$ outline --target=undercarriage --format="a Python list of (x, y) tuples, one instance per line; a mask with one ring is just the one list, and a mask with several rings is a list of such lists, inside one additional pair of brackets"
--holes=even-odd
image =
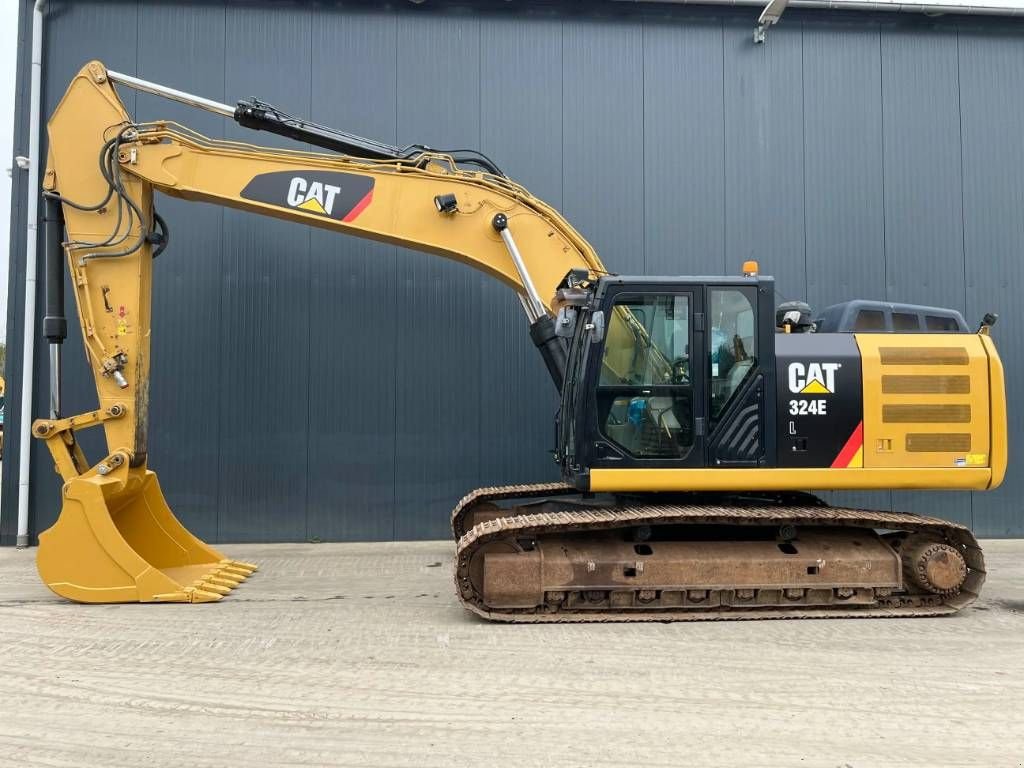
[(984, 558), (976, 540), (967, 528), (950, 522), (911, 514), (833, 507), (808, 494), (701, 494), (633, 496), (585, 496), (562, 483), (480, 489), (466, 496), (453, 512), (452, 525), (457, 541), (456, 587), (464, 606), (486, 619), (519, 622), (582, 621), (660, 621), (763, 618), (929, 616), (954, 613), (975, 600), (984, 580)]

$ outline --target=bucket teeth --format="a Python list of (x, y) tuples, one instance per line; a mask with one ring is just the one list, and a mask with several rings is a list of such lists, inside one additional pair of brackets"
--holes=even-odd
[(192, 598), (188, 601), (195, 603), (220, 601), (225, 593), (220, 594), (206, 589), (194, 588), (189, 591)]
[(233, 588), (237, 586), (243, 581), (245, 577), (233, 575), (222, 570), (217, 572), (214, 576), (209, 577), (209, 580), (214, 583)]
[(259, 569), (257, 565), (241, 561), (224, 560), (221, 564), (244, 575), (248, 575)]
[(152, 598), (157, 602), (192, 602), (191, 595), (191, 590), (183, 591), (168, 593), (157, 594)]
[(191, 603), (211, 602), (221, 600), (223, 595), (207, 589), (194, 587), (190, 587), (181, 591), (154, 595), (154, 600), (158, 602), (168, 602)]
[(231, 587), (222, 587), (218, 584), (214, 584), (212, 580), (208, 579), (205, 579), (193, 585), (197, 590), (202, 590), (208, 592), (214, 592), (220, 595), (226, 595), (231, 591)]

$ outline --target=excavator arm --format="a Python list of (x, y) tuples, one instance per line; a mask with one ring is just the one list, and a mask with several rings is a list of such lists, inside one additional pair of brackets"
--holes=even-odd
[[(64, 508), (56, 526), (40, 536), (39, 570), (57, 593), (86, 602), (214, 599), (231, 587), (231, 577), (252, 566), (231, 562), (190, 534), (175, 520), (146, 464), (153, 260), (167, 243), (167, 226), (153, 210), (153, 190), (184, 199), (208, 202), (407, 247), (459, 261), (501, 280), (518, 293), (530, 324), (530, 332), (558, 386), (564, 369), (564, 347), (555, 332), (556, 290), (570, 273), (585, 281), (605, 271), (593, 249), (558, 212), (503, 175), (489, 160), (415, 147), (402, 150), (304, 123), (254, 100), (232, 108), (109, 71), (95, 60), (80, 69), (48, 123), (50, 146), (44, 185), (48, 214), (48, 282), (52, 286), (45, 327), (52, 346), (61, 342), (64, 324), (57, 285), (64, 282), (58, 265), (65, 256), (89, 363), (95, 380), (100, 408), (90, 413), (61, 419), (57, 402), (48, 418), (33, 423), (34, 434), (46, 441), (64, 482)], [(226, 114), (243, 125), (305, 140), (327, 149), (361, 151), (365, 157), (267, 148), (239, 142), (211, 140), (173, 122), (135, 122), (117, 94), (116, 81)], [(75, 439), (75, 430), (100, 425), (105, 431), (108, 455), (90, 465)]]

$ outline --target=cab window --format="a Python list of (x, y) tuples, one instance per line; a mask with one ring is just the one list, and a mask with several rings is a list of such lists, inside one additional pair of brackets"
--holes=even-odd
[(710, 326), (709, 349), (710, 377), (710, 415), (713, 421), (723, 413), (744, 382), (756, 367), (757, 355), (757, 340), (752, 290), (743, 288), (711, 288), (709, 292)]
[(632, 455), (641, 458), (681, 458), (689, 454), (694, 442), (693, 417), (693, 392), (690, 363), (690, 296), (685, 294), (621, 297), (607, 314), (605, 344), (597, 393), (599, 423), (605, 437)]
[(931, 332), (939, 332), (954, 333), (959, 332), (959, 325), (956, 319), (952, 317), (940, 317), (929, 315), (925, 316), (927, 330)]
[(878, 310), (865, 310), (859, 311), (854, 324), (854, 330), (862, 332), (886, 332), (885, 316), (883, 312)]
[(919, 316), (917, 314), (907, 313), (895, 312), (892, 314), (893, 332), (918, 332), (920, 328)]

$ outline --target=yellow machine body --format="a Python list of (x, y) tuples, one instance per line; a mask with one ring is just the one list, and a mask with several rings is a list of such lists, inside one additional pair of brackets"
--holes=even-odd
[(855, 451), (843, 462), (819, 467), (685, 468), (593, 468), (590, 473), (590, 491), (603, 492), (731, 491), (739, 488), (769, 491), (898, 489), (987, 490), (998, 487), (1004, 479), (1008, 458), (1004, 367), (988, 334), (855, 334), (855, 339), (861, 355), (863, 412), (862, 433)]
[[(557, 211), (505, 177), (463, 170), (451, 156), (424, 151), (416, 162), (360, 159), (346, 155), (289, 151), (209, 139), (173, 123), (135, 123), (127, 112), (102, 63), (90, 62), (76, 75), (49, 122), (50, 151), (43, 189), (62, 204), (67, 241), (63, 244), (88, 362), (97, 389), (98, 409), (85, 415), (36, 420), (32, 433), (46, 442), (63, 481), (61, 514), (56, 524), (39, 536), (38, 568), (43, 580), (55, 593), (80, 602), (205, 602), (219, 599), (255, 570), (255, 565), (232, 561), (188, 532), (174, 516), (148, 463), (147, 446), (151, 322), (153, 190), (184, 199), (208, 202), (408, 247), (452, 259), (498, 278), (518, 293), (528, 313), (533, 279), (543, 300), (535, 312), (555, 314), (567, 296), (557, 289), (571, 272), (592, 281), (607, 273), (593, 249)], [(592, 468), (587, 490), (617, 492), (903, 488), (985, 489), (999, 485), (1006, 468), (1006, 421), (1001, 363), (987, 335), (942, 336), (857, 335), (863, 367), (863, 446), (858, 459), (835, 468)], [(624, 314), (609, 326), (607, 361), (623, 376), (643, 328)], [(97, 462), (85, 459), (75, 433), (91, 426), (105, 430), (106, 454)], [(904, 394), (895, 376), (931, 376), (939, 384), (927, 394)], [(523, 263), (518, 265), (494, 222), (501, 218), (514, 228)], [(893, 362), (892, 346), (931, 349), (918, 359)], [(320, 180), (333, 174), (359, 193), (349, 199)], [(265, 181), (284, 178), (288, 195), (261, 192)], [(671, 360), (658, 360), (658, 376), (671, 376)], [(445, 199), (457, 200), (457, 206), (443, 211)]]

